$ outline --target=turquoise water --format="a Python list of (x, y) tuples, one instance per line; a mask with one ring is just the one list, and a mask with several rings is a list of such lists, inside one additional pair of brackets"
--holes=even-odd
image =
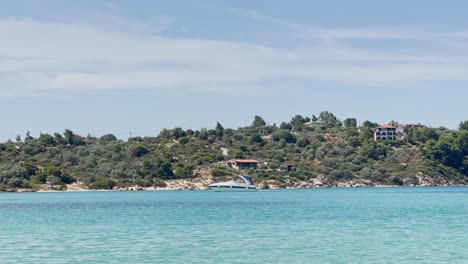
[(290, 263), (468, 263), (468, 188), (383, 188), (287, 190), (261, 191), (254, 193), (216, 193), (208, 191), (127, 192), (40, 193), (0, 194), (0, 263)]

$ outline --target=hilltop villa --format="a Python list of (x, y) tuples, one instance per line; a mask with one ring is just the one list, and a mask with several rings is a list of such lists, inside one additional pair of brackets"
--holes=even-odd
[(405, 136), (405, 128), (410, 128), (417, 129), (422, 128), (425, 126), (421, 124), (400, 124), (396, 126), (388, 125), (382, 125), (376, 128), (374, 132), (374, 138), (376, 141), (379, 140), (403, 140)]
[(375, 129), (374, 135), (374, 139), (377, 141), (378, 140), (396, 140), (397, 138), (397, 128), (396, 126), (388, 125), (381, 125)]
[(238, 170), (255, 169), (256, 169), (259, 163), (259, 161), (251, 159), (231, 159), (233, 160), (229, 160), (227, 163), (228, 166)]

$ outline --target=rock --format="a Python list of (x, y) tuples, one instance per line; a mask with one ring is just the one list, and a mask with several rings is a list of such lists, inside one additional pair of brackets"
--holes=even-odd
[(444, 186), (449, 185), (449, 182), (444, 178), (440, 176), (435, 175), (437, 176), (430, 177), (421, 172), (419, 172), (415, 175), (417, 179), (417, 185), (422, 186)]
[(267, 182), (263, 181), (264, 182), (260, 182), (257, 186), (258, 189), (270, 189), (270, 187)]

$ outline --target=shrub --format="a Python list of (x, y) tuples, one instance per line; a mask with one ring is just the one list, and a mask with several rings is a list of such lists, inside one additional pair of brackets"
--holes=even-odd
[(187, 137), (180, 137), (178, 140), (180, 144), (184, 145), (188, 143), (189, 142), (189, 138)]
[(132, 144), (128, 149), (128, 154), (133, 157), (140, 157), (144, 155), (149, 153), (149, 150), (144, 145), (140, 144)]
[(164, 188), (167, 187), (167, 184), (163, 181), (159, 179), (155, 178), (153, 180), (153, 186), (156, 187)]

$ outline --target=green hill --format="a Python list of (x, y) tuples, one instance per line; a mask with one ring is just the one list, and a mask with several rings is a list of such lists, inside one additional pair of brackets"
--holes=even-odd
[[(403, 140), (374, 142), (373, 131), (378, 124), (366, 121), (358, 128), (356, 119), (350, 118), (340, 121), (333, 113), (323, 112), (319, 116), (305, 117), (298, 115), (279, 125), (269, 125), (260, 117), (256, 116), (250, 126), (235, 129), (225, 128), (219, 123), (212, 129), (194, 130), (177, 128), (164, 130), (156, 137), (135, 137), (123, 142), (111, 134), (97, 138), (92, 136), (82, 137), (68, 130), (61, 134), (42, 134), (36, 139), (27, 134), (23, 139), (19, 136), (13, 141), (0, 143), (0, 191), (13, 191), (20, 188), (41, 189), (45, 188), (66, 189), (67, 184), (79, 182), (87, 188), (100, 189), (125, 188), (131, 186), (165, 186), (165, 181), (177, 179), (195, 180), (208, 172), (215, 181), (230, 177), (240, 172), (221, 164), (225, 161), (235, 158), (252, 158), (261, 161), (259, 169), (242, 172), (253, 175), (256, 182), (263, 186), (296, 187), (399, 185), (403, 186), (424, 185), (464, 185), (468, 183), (468, 139), (467, 122), (462, 122), (459, 130), (449, 130), (445, 128), (417, 128), (407, 129)], [(293, 167), (291, 171), (286, 171), (285, 163)]]

